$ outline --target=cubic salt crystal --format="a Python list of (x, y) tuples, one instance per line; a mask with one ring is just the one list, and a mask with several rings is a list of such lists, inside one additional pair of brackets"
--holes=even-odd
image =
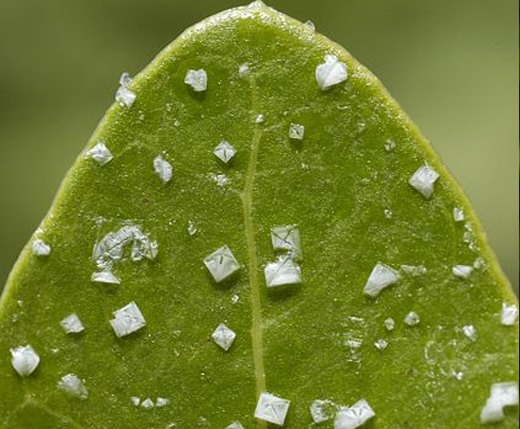
[(465, 220), (465, 215), (463, 209), (458, 207), (454, 207), (453, 210), (453, 217), (456, 223), (457, 222), (461, 222)]
[(378, 262), (373, 269), (365, 285), (364, 290), (365, 294), (372, 297), (376, 297), (380, 294), (382, 290), (391, 285), (399, 281), (400, 277), (399, 273), (390, 267)]
[(22, 346), (10, 350), (11, 356), (11, 362), (13, 367), (17, 373), (21, 376), (27, 376), (34, 372), (38, 366), (40, 361), (40, 357), (30, 345)]
[(310, 410), (311, 416), (315, 424), (316, 423), (321, 423), (332, 419), (335, 415), (337, 408), (336, 404), (329, 400), (316, 400), (311, 403)]
[(50, 255), (51, 251), (51, 246), (47, 244), (47, 243), (40, 239), (37, 239), (33, 241), (32, 246), (32, 253), (37, 256), (46, 256)]
[(109, 284), (120, 284), (121, 280), (110, 271), (99, 271), (101, 272), (96, 272), (92, 273), (91, 277), (91, 281), (93, 282)]
[(192, 87), (195, 92), (201, 92), (206, 91), (207, 87), (207, 74), (204, 69), (194, 70), (190, 69), (187, 73), (184, 82)]
[(239, 421), (235, 421), (226, 427), (226, 429), (245, 429)]
[(164, 183), (168, 183), (172, 179), (173, 173), (173, 166), (160, 155), (153, 159), (153, 163), (154, 171), (163, 182)]
[(146, 322), (143, 316), (135, 302), (131, 302), (124, 307), (113, 312), (115, 318), (109, 321), (116, 335), (121, 338), (122, 337), (130, 334), (140, 329), (146, 325)]
[(267, 264), (264, 270), (265, 279), (268, 287), (273, 287), (301, 283), (301, 272), (300, 268), (291, 257), (282, 256), (275, 262)]
[(486, 403), (481, 412), (480, 416), (480, 420), (482, 424), (495, 423), (504, 420), (505, 416), (501, 402), (499, 398), (491, 396), (487, 399)]
[(77, 315), (76, 313), (72, 313), (59, 322), (61, 323), (60, 324), (64, 330), (66, 334), (75, 333), (79, 333), (83, 331), (85, 329), (81, 321)]
[(136, 94), (125, 86), (121, 85), (118, 89), (115, 96), (115, 100), (122, 106), (129, 108), (132, 106), (135, 101), (136, 97)]
[(506, 382), (502, 383), (495, 383), (492, 385), (490, 395), (487, 400), (485, 405), (482, 409), (480, 419), (483, 424), (499, 422), (505, 418), (504, 409), (505, 407), (514, 406), (518, 406), (519, 402), (519, 391), (517, 382)]
[(409, 326), (414, 326), (420, 323), (420, 318), (418, 314), (413, 311), (409, 312), (411, 313), (408, 313), (403, 322)]
[(351, 407), (342, 407), (337, 414), (334, 424), (334, 429), (356, 429), (363, 425), (369, 420), (375, 416), (375, 413), (366, 400), (363, 399), (359, 401)]
[(388, 341), (384, 339), (379, 339), (375, 341), (374, 345), (378, 350), (382, 351), (387, 348), (388, 344)]
[(88, 392), (84, 384), (81, 379), (74, 374), (70, 373), (62, 377), (58, 383), (57, 382), (57, 387), (71, 396), (84, 400), (88, 399)]
[(221, 323), (215, 330), (211, 335), (215, 343), (220, 346), (223, 350), (228, 351), (232, 345), (236, 337), (236, 333), (226, 326), (225, 324)]
[(302, 253), (300, 241), (300, 234), (298, 225), (286, 225), (284, 226), (276, 226), (271, 229), (271, 236), (272, 246), (275, 251), (280, 250), (289, 252), (290, 256), (296, 259), (302, 259)]
[(419, 276), (423, 275), (427, 273), (427, 270), (425, 266), (421, 265), (417, 266), (409, 265), (401, 265), (401, 270), (406, 274), (412, 276)]
[(452, 267), (452, 273), (457, 277), (464, 279), (468, 279), (471, 274), (472, 273), (474, 268), (472, 266), (460, 265), (456, 265)]
[(140, 405), (140, 398), (136, 396), (132, 396), (130, 399), (131, 404), (137, 407), (138, 406)]
[(432, 167), (427, 164), (425, 164), (415, 171), (415, 172), (410, 179), (409, 184), (427, 199), (431, 198), (434, 191), (434, 185), (436, 181), (440, 176)]
[(472, 325), (467, 325), (462, 327), (462, 332), (466, 337), (472, 341), (476, 341), (477, 337), (477, 333), (476, 328)]
[(240, 266), (228, 246), (225, 245), (215, 251), (204, 259), (204, 263), (214, 280), (218, 283), (226, 279), (235, 273), (240, 270)]
[(236, 151), (232, 145), (228, 142), (224, 140), (222, 140), (219, 145), (215, 147), (213, 154), (224, 163), (226, 164), (230, 162), (235, 155)]
[(246, 63), (240, 65), (238, 71), (239, 77), (244, 78), (249, 75), (250, 69), (249, 65)]
[(155, 405), (152, 399), (149, 397), (142, 401), (140, 405), (142, 408), (149, 409), (153, 408)]
[(103, 141), (99, 141), (98, 143), (86, 152), (86, 156), (91, 158), (95, 160), (99, 164), (103, 166), (112, 160), (113, 156)]
[(260, 396), (256, 408), (254, 416), (258, 419), (281, 426), (283, 426), (290, 406), (290, 401), (266, 392), (260, 393)]
[(394, 319), (390, 318), (388, 318), (384, 321), (384, 324), (385, 328), (389, 331), (391, 331), (395, 329), (395, 323)]
[(339, 59), (334, 55), (325, 55), (324, 59), (324, 63), (317, 65), (315, 74), (317, 83), (322, 90), (325, 90), (346, 80), (348, 76), (346, 64), (337, 60)]
[(507, 303), (503, 303), (502, 308), (501, 317), (501, 321), (502, 325), (507, 326), (512, 326), (517, 323), (519, 316), (519, 310), (517, 306), (515, 305), (508, 305)]
[(305, 128), (303, 125), (295, 124), (291, 124), (289, 130), (289, 137), (292, 139), (299, 140), (303, 140), (304, 136)]
[(161, 397), (157, 397), (156, 399), (155, 406), (161, 408), (159, 407), (163, 407), (169, 404), (169, 399)]

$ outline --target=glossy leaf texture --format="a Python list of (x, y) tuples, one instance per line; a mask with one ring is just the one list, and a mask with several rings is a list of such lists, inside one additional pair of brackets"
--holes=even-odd
[[(424, 138), (374, 76), (342, 48), (303, 24), (258, 3), (220, 13), (187, 30), (126, 86), (136, 97), (131, 107), (114, 103), (66, 178), (47, 217), (24, 250), (7, 283), (0, 306), (0, 426), (7, 428), (189, 428), (200, 427), (223, 428), (238, 420), (246, 429), (274, 427), (253, 416), (259, 395), (264, 391), (291, 401), (284, 427), (299, 429), (313, 426), (309, 407), (317, 398), (347, 407), (365, 398), (377, 415), (365, 426), (373, 428), (477, 428), (492, 384), (518, 379), (518, 327), (501, 324), (502, 304), (516, 305), (516, 300), (493, 255), (466, 197)], [(302, 252), (284, 260), (301, 272), (301, 283), (267, 288), (264, 272), (266, 265), (283, 260), (287, 252), (272, 247), (272, 228), (297, 224)], [(227, 245), (237, 262), (233, 275), (217, 284), (203, 260), (220, 247)], [(115, 312), (135, 301), (147, 325), (119, 338), (110, 324)], [(315, 73), (327, 54), (346, 64), (347, 78), (322, 90)], [(35, 372), (21, 378), (11, 365), (11, 349), (30, 344), (41, 359)], [(426, 164), (440, 175), (428, 199), (408, 183), (413, 174)], [(373, 297), (364, 293), (365, 285), (378, 261), (395, 282)], [(59, 379), (72, 372), (83, 382), (89, 397), (80, 399), (58, 387)], [(93, 249), (111, 233), (131, 234), (110, 249), (117, 253), (93, 261)], [(217, 345), (211, 335), (222, 322), (237, 334), (228, 352)], [(86, 329), (67, 335), (59, 322), (75, 312)], [(189, 70), (205, 70), (208, 88), (194, 86), (184, 83)], [(113, 157), (103, 165), (87, 154), (102, 140)], [(224, 140), (237, 151), (227, 164), (212, 152)], [(101, 268), (118, 278), (121, 284), (94, 283), (90, 277)], [(518, 410), (512, 407), (495, 427), (508, 428), (517, 426)], [(413, 310), (421, 321), (412, 327), (403, 320)], [(454, 207), (464, 211), (464, 219), (454, 220)], [(396, 322), (392, 332), (384, 326), (389, 317)], [(165, 398), (167, 404), (157, 407), (157, 398)], [(333, 428), (333, 419), (319, 427)]]

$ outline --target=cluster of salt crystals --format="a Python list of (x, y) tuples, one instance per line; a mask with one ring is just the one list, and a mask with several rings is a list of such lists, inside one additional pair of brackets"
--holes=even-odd
[(462, 208), (458, 207), (454, 207), (453, 210), (453, 218), (455, 222), (461, 222), (465, 220), (465, 214)]
[(141, 401), (140, 397), (136, 396), (132, 396), (129, 401), (136, 407), (137, 407), (141, 406), (142, 408), (149, 409), (156, 407), (158, 408), (163, 407), (169, 404), (169, 402), (170, 402), (168, 398), (161, 397), (157, 397), (155, 403), (153, 401), (150, 397), (148, 397)]
[(452, 271), (453, 275), (462, 279), (468, 279), (472, 273), (474, 269), (474, 267), (473, 266), (461, 265), (456, 265), (452, 267)]
[(162, 182), (166, 184), (172, 179), (173, 175), (173, 166), (169, 162), (164, 159), (162, 155), (159, 155), (153, 159), (153, 167), (155, 172)]
[(328, 54), (324, 56), (324, 63), (320, 64), (316, 67), (315, 75), (317, 83), (322, 90), (326, 90), (331, 87), (343, 82), (347, 80), (348, 74), (346, 64), (338, 60), (337, 56)]
[(235, 421), (226, 427), (226, 429), (245, 429), (239, 421)]
[(423, 275), (427, 273), (427, 269), (425, 266), (421, 265), (416, 266), (412, 265), (401, 265), (400, 267), (403, 272), (408, 275), (413, 276), (419, 276)]
[(516, 324), (519, 318), (519, 310), (517, 306), (513, 304), (509, 305), (507, 303), (503, 303), (502, 306), (501, 317), (501, 321), (502, 325), (507, 326), (512, 326)]
[(254, 415), (256, 418), (276, 425), (283, 426), (290, 406), (290, 401), (276, 396), (268, 392), (264, 392), (260, 394)]
[(206, 257), (203, 262), (216, 283), (218, 283), (228, 278), (240, 270), (240, 265), (227, 245), (224, 245)]
[(207, 90), (207, 83), (208, 79), (206, 71), (203, 69), (195, 70), (191, 69), (188, 70), (186, 75), (184, 81), (187, 85), (191, 86), (195, 92), (203, 92)]
[(217, 185), (217, 186), (222, 187), (226, 186), (229, 182), (229, 178), (224, 174), (213, 174), (213, 173), (209, 175), (210, 179), (214, 181)]
[(338, 408), (336, 404), (329, 400), (324, 400), (318, 399), (313, 401), (310, 407), (310, 412), (313, 422), (317, 424), (325, 422), (333, 419), (336, 413)]
[(395, 322), (393, 318), (387, 318), (384, 322), (384, 324), (385, 328), (389, 331), (393, 331), (395, 328)]
[(65, 375), (58, 381), (57, 385), (58, 389), (62, 390), (71, 396), (84, 400), (88, 399), (88, 392), (85, 386), (83, 381), (76, 375), (72, 373), (68, 373), (70, 374)]
[(410, 327), (418, 325), (420, 322), (420, 318), (418, 314), (413, 311), (412, 311), (408, 313), (404, 320), (404, 323)]
[(336, 416), (334, 423), (334, 429), (354, 429), (358, 428), (374, 417), (375, 413), (366, 400), (362, 399), (350, 407), (341, 407)]
[(427, 199), (431, 198), (433, 194), (434, 190), (434, 185), (437, 180), (440, 176), (438, 172), (433, 169), (432, 167), (427, 164), (425, 164), (415, 171), (411, 178), (409, 180), (409, 184), (422, 195)]
[(390, 139), (387, 139), (384, 144), (384, 147), (387, 152), (391, 152), (392, 151), (396, 148), (396, 144), (394, 140)]
[(237, 334), (233, 331), (222, 322), (213, 332), (211, 336), (215, 343), (223, 349), (223, 350), (228, 351), (231, 347), (234, 342)]
[(289, 137), (294, 140), (303, 140), (305, 131), (305, 127), (302, 125), (294, 123), (290, 125), (289, 132)]
[(236, 153), (235, 149), (227, 140), (222, 140), (215, 148), (213, 152), (216, 157), (225, 164), (227, 164), (232, 160)]
[(94, 159), (99, 165), (103, 166), (109, 162), (113, 159), (113, 155), (102, 140), (99, 140), (98, 143), (86, 152), (86, 157)]
[(120, 338), (128, 335), (140, 329), (146, 325), (146, 322), (136, 303), (131, 301), (129, 304), (113, 312), (114, 318), (110, 322), (115, 333)]
[(41, 239), (35, 239), (32, 244), (32, 253), (36, 256), (46, 256), (50, 255), (51, 251), (51, 246)]
[(301, 269), (291, 257), (286, 255), (281, 255), (276, 262), (268, 263), (264, 269), (265, 280), (268, 287), (273, 287), (301, 283)]
[(386, 349), (388, 345), (388, 341), (384, 339), (379, 339), (374, 342), (374, 345), (378, 350), (382, 351)]
[(72, 313), (59, 322), (64, 330), (67, 334), (81, 333), (85, 329), (80, 319), (76, 313)]
[(121, 105), (130, 108), (133, 104), (136, 98), (136, 94), (127, 87), (132, 83), (132, 79), (128, 73), (124, 72), (121, 76), (119, 80), (120, 87), (118, 89), (116, 93), (115, 100)]
[(472, 325), (466, 325), (462, 327), (462, 332), (468, 339), (472, 341), (476, 341), (477, 337), (477, 332), (476, 328)]
[(27, 376), (33, 373), (38, 366), (40, 362), (40, 357), (30, 345), (20, 346), (10, 350), (11, 356), (11, 363), (16, 372), (21, 376)]
[(382, 291), (384, 289), (400, 280), (400, 276), (398, 272), (390, 267), (379, 262), (378, 262), (373, 269), (365, 285), (364, 289), (364, 293), (371, 297), (377, 297)]
[(519, 406), (519, 389), (517, 381), (514, 382), (505, 382), (492, 384), (490, 394), (481, 412), (480, 419), (481, 423), (484, 424), (495, 423), (501, 421), (505, 418), (504, 408), (507, 407)]
[(250, 68), (249, 64), (245, 63), (242, 64), (238, 66), (238, 74), (240, 78), (244, 78), (248, 76), (250, 72)]

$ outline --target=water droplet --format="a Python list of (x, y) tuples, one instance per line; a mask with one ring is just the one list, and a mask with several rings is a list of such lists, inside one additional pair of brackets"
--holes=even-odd
[(409, 312), (411, 313), (408, 313), (404, 320), (404, 323), (410, 327), (418, 325), (420, 322), (420, 318), (418, 314), (413, 311)]
[(207, 80), (208, 80), (206, 71), (204, 69), (194, 70), (190, 69), (187, 73), (184, 82), (192, 87), (195, 92), (203, 92), (207, 90)]
[(51, 246), (49, 245), (44, 241), (40, 239), (37, 239), (33, 241), (32, 248), (32, 253), (37, 256), (46, 256), (50, 255), (51, 251)]
[(472, 273), (474, 269), (472, 266), (460, 265), (456, 265), (452, 267), (452, 271), (453, 275), (462, 279), (468, 279)]
[(236, 152), (235, 148), (228, 142), (224, 140), (222, 140), (219, 145), (215, 147), (214, 152), (213, 152), (215, 156), (225, 164), (229, 163), (232, 159), (235, 156)]
[(131, 301), (129, 304), (113, 312), (114, 318), (110, 322), (115, 333), (120, 338), (128, 335), (140, 329), (146, 325), (146, 322), (136, 303)]
[(76, 375), (71, 373), (62, 377), (57, 384), (58, 389), (62, 390), (71, 396), (84, 400), (88, 399), (88, 392), (83, 381)]
[(333, 55), (325, 55), (324, 59), (324, 63), (317, 65), (315, 74), (317, 83), (322, 90), (325, 90), (346, 80), (348, 76), (346, 64), (338, 60), (337, 56)]
[(226, 326), (225, 324), (221, 323), (215, 330), (211, 335), (215, 343), (223, 349), (223, 350), (228, 351), (234, 342), (236, 337), (236, 333)]
[(291, 139), (298, 140), (303, 140), (305, 131), (305, 127), (302, 125), (294, 123), (290, 125), (289, 132), (289, 136)]
[(173, 174), (173, 166), (160, 155), (153, 160), (153, 167), (155, 172), (158, 176), (165, 184), (169, 182), (172, 178)]
[(371, 297), (377, 297), (384, 289), (400, 280), (400, 276), (399, 273), (390, 267), (379, 262), (378, 262), (373, 269), (365, 285), (364, 289), (364, 293)]
[(38, 366), (40, 362), (40, 357), (30, 345), (20, 346), (16, 348), (10, 349), (11, 357), (11, 362), (13, 367), (17, 373), (21, 376), (27, 376), (34, 372)]
[(283, 426), (290, 406), (290, 401), (266, 392), (262, 392), (259, 397), (254, 416), (258, 419), (281, 426)]
[(465, 214), (462, 208), (456, 207), (454, 207), (453, 210), (453, 217), (456, 223), (457, 222), (461, 222), (465, 220)]
[(318, 399), (313, 401), (310, 407), (310, 412), (314, 423), (322, 423), (329, 420), (333, 419), (336, 413), (338, 407), (335, 403), (329, 400), (322, 400)]
[(301, 270), (300, 268), (291, 257), (285, 256), (280, 256), (277, 261), (266, 265), (264, 270), (265, 280), (268, 287), (273, 287), (301, 283)]
[(81, 321), (77, 315), (76, 313), (72, 313), (59, 322), (61, 323), (60, 324), (64, 330), (67, 334), (79, 333), (83, 331), (85, 329)]
[(203, 262), (215, 281), (218, 283), (224, 280), (240, 270), (240, 266), (228, 246), (225, 245), (212, 253), (205, 258)]
[(462, 327), (462, 332), (466, 337), (472, 341), (476, 341), (477, 337), (477, 333), (476, 328), (472, 325), (467, 325)]
[(86, 152), (86, 157), (89, 157), (93, 159), (102, 166), (106, 164), (112, 160), (113, 156), (103, 141), (100, 140), (98, 143)]
[(336, 416), (334, 424), (334, 429), (355, 429), (365, 424), (369, 420), (375, 416), (375, 413), (366, 400), (362, 399), (356, 403), (351, 407), (341, 407)]
[(389, 331), (393, 331), (395, 328), (395, 323), (394, 319), (390, 318), (387, 318), (384, 322), (384, 324), (385, 328)]
[(287, 252), (294, 259), (302, 260), (302, 253), (300, 241), (300, 233), (298, 225), (285, 225), (283, 226), (276, 226), (271, 229), (271, 238), (272, 246), (275, 251), (282, 251)]
[(503, 303), (502, 307), (501, 316), (501, 321), (502, 325), (507, 326), (512, 326), (516, 324), (518, 320), (519, 316), (519, 310), (517, 306), (513, 304), (511, 305), (506, 304), (508, 303)]
[(396, 148), (396, 144), (394, 140), (390, 139), (387, 139), (384, 144), (384, 147), (387, 152), (391, 152), (392, 151)]
[(409, 180), (409, 184), (428, 200), (433, 195), (434, 189), (434, 185), (437, 180), (440, 176), (432, 167), (427, 164), (425, 164), (415, 171), (415, 172)]

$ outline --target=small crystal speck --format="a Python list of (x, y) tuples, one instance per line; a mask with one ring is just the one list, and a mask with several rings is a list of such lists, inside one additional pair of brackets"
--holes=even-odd
[(305, 131), (305, 127), (302, 125), (294, 123), (290, 125), (289, 132), (289, 137), (292, 139), (299, 140), (303, 140)]
[(265, 120), (265, 116), (262, 114), (258, 114), (255, 119), (255, 123), (263, 123)]
[(472, 341), (476, 341), (477, 337), (477, 333), (476, 328), (472, 325), (465, 325), (467, 326), (463, 326), (462, 331), (465, 336)]
[(62, 320), (61, 320), (60, 324), (64, 330), (67, 334), (79, 333), (83, 331), (85, 329), (81, 321), (77, 315), (76, 313), (72, 313)]
[(120, 279), (113, 274), (112, 272), (108, 271), (99, 271), (101, 272), (96, 272), (92, 273), (91, 278), (91, 282), (110, 284), (120, 284)]
[(236, 153), (235, 149), (228, 141), (222, 140), (218, 146), (216, 146), (213, 152), (216, 157), (225, 164), (229, 163), (232, 160)]
[(312, 402), (310, 409), (311, 416), (314, 422), (318, 424), (333, 419), (337, 411), (337, 407), (335, 403), (329, 400), (325, 400), (317, 399)]
[(427, 164), (425, 164), (415, 171), (409, 181), (409, 184), (422, 195), (427, 199), (431, 198), (433, 194), (434, 190), (434, 185), (437, 180), (440, 176), (438, 172), (433, 169), (432, 167)]
[(474, 269), (472, 266), (460, 265), (454, 265), (452, 269), (452, 273), (457, 277), (464, 279), (468, 279), (472, 273)]
[(195, 224), (191, 221), (189, 221), (188, 224), (187, 231), (190, 236), (194, 236), (198, 231), (198, 229)]
[(363, 425), (375, 416), (375, 413), (366, 400), (363, 399), (354, 404), (352, 407), (342, 407), (337, 414), (334, 424), (334, 429), (355, 429)]
[(173, 173), (173, 166), (160, 155), (153, 160), (153, 166), (155, 172), (164, 183), (168, 183), (172, 179)]
[(162, 397), (157, 397), (156, 401), (155, 406), (161, 408), (159, 407), (163, 407), (169, 404), (169, 399)]
[(206, 91), (207, 87), (207, 74), (204, 69), (194, 70), (190, 69), (187, 73), (184, 82), (192, 87), (195, 92), (202, 92)]
[(465, 220), (465, 215), (463, 209), (458, 207), (454, 207), (453, 210), (453, 217), (456, 223), (457, 222), (461, 222)]
[(338, 60), (337, 56), (333, 55), (325, 55), (324, 62), (316, 67), (315, 75), (318, 85), (322, 90), (326, 90), (331, 87), (347, 80), (348, 74), (346, 64)]
[(106, 164), (112, 160), (113, 156), (103, 141), (99, 141), (98, 143), (86, 152), (86, 156), (91, 158), (95, 160), (98, 164), (102, 166)]
[(308, 20), (303, 24), (306, 25), (310, 30), (315, 31), (316, 29), (314, 22), (310, 21), (312, 20)]
[(388, 318), (384, 321), (384, 324), (385, 328), (389, 331), (391, 331), (395, 329), (395, 323), (394, 319), (390, 318)]
[(418, 314), (412, 311), (405, 317), (404, 322), (404, 323), (408, 325), (409, 326), (414, 326), (420, 323), (420, 318)]
[(391, 219), (393, 216), (393, 212), (389, 209), (385, 209), (384, 212), (384, 214), (387, 219)]
[(240, 422), (236, 421), (235, 421), (226, 427), (226, 429), (244, 429), (244, 428)]
[(83, 382), (77, 375), (71, 373), (66, 375), (61, 378), (57, 385), (59, 389), (65, 392), (71, 396), (84, 400), (88, 399), (88, 392)]
[(137, 407), (138, 406), (140, 405), (140, 398), (136, 396), (132, 396), (130, 399), (131, 404)]
[(221, 323), (215, 330), (211, 335), (215, 343), (220, 346), (223, 350), (228, 351), (234, 342), (236, 337), (236, 333), (226, 326), (225, 324)]
[(250, 71), (250, 68), (248, 64), (246, 63), (239, 65), (238, 71), (239, 77), (244, 78), (249, 75)]
[(509, 305), (507, 303), (503, 303), (502, 308), (501, 317), (501, 321), (502, 325), (507, 326), (512, 326), (516, 324), (518, 320), (519, 316), (519, 310), (517, 306), (513, 304)]
[(148, 397), (142, 401), (140, 405), (142, 408), (149, 409), (153, 408), (155, 405), (152, 399)]
[(400, 276), (398, 272), (390, 267), (384, 264), (378, 262), (373, 269), (365, 285), (364, 290), (365, 294), (371, 297), (377, 297), (384, 289), (400, 280)]
[(40, 239), (37, 239), (33, 241), (32, 247), (32, 251), (34, 255), (39, 256), (46, 256), (50, 255), (51, 251), (51, 246), (44, 241)]
[(388, 341), (384, 339), (379, 339), (375, 341), (374, 345), (378, 350), (382, 351), (386, 349), (388, 345)]
[(396, 144), (395, 141), (391, 140), (392, 139), (387, 139), (384, 144), (384, 147), (387, 152), (391, 152), (392, 151), (396, 148)]

